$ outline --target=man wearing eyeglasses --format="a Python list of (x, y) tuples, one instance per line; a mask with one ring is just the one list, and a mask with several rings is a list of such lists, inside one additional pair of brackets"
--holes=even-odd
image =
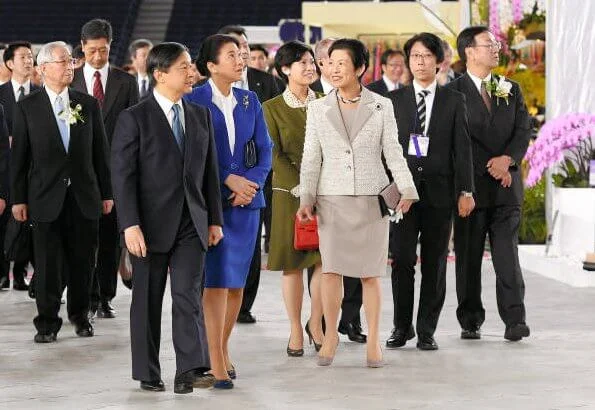
[(110, 212), (113, 206), (108, 161), (108, 146), (98, 102), (88, 95), (69, 88), (73, 78), (73, 60), (65, 42), (52, 42), (43, 46), (37, 57), (45, 87), (17, 103), (13, 121), (13, 138), (10, 171), (11, 182), (12, 214), (17, 221), (31, 220), (33, 227), (33, 242), (35, 251), (37, 315), (33, 321), (38, 333), (33, 340), (37, 343), (54, 343), (63, 321), (59, 316), (63, 277), (68, 287), (67, 310), (69, 319), (74, 326), (76, 334), (81, 337), (93, 337), (94, 331), (88, 319), (89, 295), (89, 284), (94, 266), (99, 217)]
[(477, 26), (464, 29), (457, 38), (457, 47), (460, 58), (467, 64), (467, 73), (447, 85), (463, 93), (467, 99), (469, 126), (473, 154), (476, 197), (476, 207), (469, 218), (455, 218), (455, 239), (457, 296), (458, 300), (457, 317), (462, 328), (461, 339), (481, 339), (480, 328), (486, 318), (481, 299), (481, 270), (485, 239), (489, 235), (493, 266), (496, 274), (496, 293), (499, 314), (506, 326), (504, 338), (511, 341), (518, 341), (530, 334), (529, 328), (526, 324), (524, 299), (525, 287), (518, 257), (518, 233), (523, 192), (523, 186), (520, 165), (528, 146), (530, 135), (529, 117), (519, 84), (492, 74), (491, 70), (498, 66), (501, 45), (487, 27)]
[(367, 88), (372, 91), (386, 97), (388, 93), (402, 87), (401, 81), (401, 77), (405, 69), (405, 56), (401, 50), (388, 49), (383, 52), (381, 58), (382, 78), (377, 81), (368, 84)]
[[(408, 40), (404, 47), (407, 63), (413, 77), (412, 84), (388, 94), (393, 103), (400, 142), (420, 198), (394, 227), (390, 245), (393, 257), (392, 268), (392, 281), (394, 312), (394, 330), (385, 345), (389, 348), (402, 347), (417, 334), (417, 348), (425, 351), (438, 350), (434, 335), (445, 299), (448, 246), (454, 211), (464, 219), (474, 208), (472, 157), (467, 126), (465, 99), (462, 94), (437, 84), (436, 76), (444, 56), (441, 40), (435, 34), (421, 33)], [(415, 330), (413, 324), (415, 267), (418, 261), (417, 252), (418, 238), (420, 243), (421, 271), (421, 285)]]
[[(82, 51), (85, 55), (85, 62), (84, 66), (74, 71), (74, 80), (72, 86), (75, 90), (94, 96), (99, 102), (101, 109), (107, 137), (110, 146), (117, 118), (123, 110), (139, 102), (139, 91), (135, 77), (115, 67), (109, 66), (109, 56), (112, 38), (112, 27), (108, 21), (101, 19), (95, 19), (88, 22), (82, 27), (81, 34)], [(92, 316), (96, 311), (98, 318), (113, 318), (117, 315), (111, 303), (116, 294), (117, 282), (117, 275), (120, 259), (121, 251), (117, 226), (117, 215), (115, 211), (102, 217), (99, 224), (99, 242), (96, 268), (92, 279), (90, 312)]]

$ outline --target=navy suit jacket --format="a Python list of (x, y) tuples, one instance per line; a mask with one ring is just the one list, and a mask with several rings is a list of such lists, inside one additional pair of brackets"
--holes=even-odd
[[(212, 89), (208, 82), (196, 88), (184, 98), (187, 100), (206, 107), (210, 110), (213, 121), (219, 164), (219, 173), (223, 198), (229, 198), (232, 193), (224, 182), (230, 174), (242, 176), (258, 184), (259, 191), (247, 208), (265, 208), (265, 200), (262, 189), (272, 166), (272, 144), (265, 121), (261, 105), (257, 96), (254, 92), (231, 87), (238, 104), (234, 107), (235, 143), (233, 154), (230, 149), (224, 115), (212, 101)], [(253, 138), (255, 142), (258, 160), (256, 166), (252, 168), (246, 168), (244, 158), (244, 148), (247, 142)]]

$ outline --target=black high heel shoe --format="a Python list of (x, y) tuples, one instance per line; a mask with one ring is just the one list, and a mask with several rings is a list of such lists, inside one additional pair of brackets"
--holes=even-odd
[(303, 348), (299, 349), (291, 349), (289, 346), (289, 342), (288, 340), (287, 351), (287, 355), (290, 357), (302, 357), (304, 354), (304, 350)]
[(309, 345), (314, 344), (314, 345), (316, 352), (319, 352), (322, 346), (322, 344), (316, 343), (316, 342), (313, 337), (309, 327), (309, 321), (308, 321), (305, 326), (305, 331), (309, 338)]

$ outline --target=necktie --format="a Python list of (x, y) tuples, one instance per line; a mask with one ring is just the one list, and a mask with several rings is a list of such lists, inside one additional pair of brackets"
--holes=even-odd
[(143, 79), (141, 83), (141, 97), (145, 97), (147, 93), (147, 80), (145, 79)]
[(58, 96), (55, 101), (54, 106), (54, 111), (57, 123), (63, 144), (66, 151), (68, 153), (69, 141), (69, 125), (67, 124), (65, 119), (61, 118), (60, 114), (65, 115), (63, 114), (64, 108), (64, 103), (61, 96)]
[(488, 111), (489, 112), (491, 113), (491, 98), (488, 93), (486, 85), (487, 81), (482, 81), (481, 83), (480, 92), (481, 96)]
[(93, 88), (93, 96), (99, 101), (99, 105), (103, 108), (104, 96), (104, 92), (101, 80), (101, 74), (98, 70), (94, 74), (94, 79), (95, 77)]
[(18, 90), (19, 92), (18, 96), (17, 101), (21, 101), (25, 96), (25, 90), (23, 86), (20, 86)]
[(174, 115), (172, 125), (172, 130), (178, 146), (182, 155), (184, 152), (184, 143), (185, 137), (184, 132), (180, 118), (180, 108), (179, 104), (174, 104), (172, 108)]
[(427, 90), (423, 90), (418, 93), (420, 99), (417, 105), (417, 110), (418, 128), (416, 132), (423, 134), (425, 130), (426, 114), (426, 105), (425, 98), (430, 92)]

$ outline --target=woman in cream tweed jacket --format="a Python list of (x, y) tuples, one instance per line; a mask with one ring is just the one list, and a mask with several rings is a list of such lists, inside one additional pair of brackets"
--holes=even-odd
[(324, 98), (311, 102), (308, 107), (305, 141), (300, 176), (300, 207), (296, 217), (303, 221), (317, 217), (322, 261), (322, 295), (324, 316), (327, 325), (323, 344), (318, 357), (318, 365), (325, 366), (331, 365), (338, 343), (337, 322), (342, 296), (342, 276), (362, 278), (363, 302), (368, 325), (367, 361), (368, 367), (381, 367), (382, 359), (378, 333), (381, 297), (379, 277), (386, 273), (389, 224), (388, 218), (381, 215), (377, 197), (380, 191), (390, 183), (382, 161), (382, 154), (402, 196), (398, 209), (406, 213), (412, 203), (419, 198), (398, 140), (397, 128), (391, 101), (362, 87), (359, 81), (366, 69), (369, 55), (364, 45), (356, 39), (341, 39), (333, 43), (329, 50), (332, 71), (331, 78), (335, 89)]

